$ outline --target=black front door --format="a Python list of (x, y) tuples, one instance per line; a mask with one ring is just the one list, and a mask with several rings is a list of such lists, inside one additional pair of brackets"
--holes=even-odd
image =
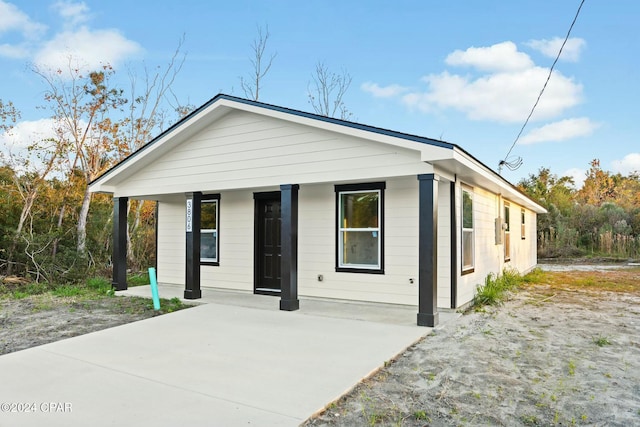
[(256, 211), (255, 220), (255, 272), (254, 289), (255, 293), (270, 294), (281, 293), (281, 206), (279, 192), (270, 193), (255, 193), (255, 207)]

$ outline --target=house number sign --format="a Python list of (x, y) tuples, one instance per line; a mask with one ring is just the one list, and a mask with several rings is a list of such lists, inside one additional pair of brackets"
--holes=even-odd
[(193, 212), (193, 199), (187, 199), (186, 202), (186, 232), (192, 232)]

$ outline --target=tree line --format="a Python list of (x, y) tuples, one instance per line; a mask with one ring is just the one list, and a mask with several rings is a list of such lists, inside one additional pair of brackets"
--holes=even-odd
[(547, 209), (547, 214), (537, 215), (538, 257), (560, 257), (599, 256), (617, 258), (637, 259), (640, 255), (640, 172), (636, 171), (626, 175), (603, 170), (598, 159), (594, 159), (591, 163), (581, 187), (576, 189), (572, 178), (565, 176), (559, 177), (546, 168), (542, 168), (535, 174), (531, 174), (517, 184), (520, 189)]

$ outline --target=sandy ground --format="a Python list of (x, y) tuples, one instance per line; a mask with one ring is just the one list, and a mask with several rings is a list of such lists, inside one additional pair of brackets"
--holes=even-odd
[(6, 299), (0, 300), (0, 355), (107, 328), (151, 317), (157, 315), (151, 307), (147, 308), (143, 304), (142, 300), (122, 297), (106, 298), (95, 300), (75, 301), (71, 298), (55, 298), (49, 295), (37, 295), (18, 300)]
[(536, 285), (514, 293), (504, 305), (466, 314), (458, 321), (439, 328), (357, 387), (345, 397), (333, 403), (318, 417), (307, 421), (307, 426), (339, 426), (374, 425), (409, 426), (494, 425), (572, 425), (625, 426), (640, 425), (640, 292), (620, 293), (565, 290)]

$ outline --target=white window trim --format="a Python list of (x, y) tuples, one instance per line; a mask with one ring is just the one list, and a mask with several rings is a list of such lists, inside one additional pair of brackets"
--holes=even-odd
[[(381, 230), (382, 200), (382, 190), (375, 189), (377, 190), (365, 190), (343, 191), (338, 191), (338, 267), (347, 269), (376, 270), (380, 270), (382, 267), (382, 239)], [(342, 204), (342, 195), (349, 194), (358, 194), (361, 193), (378, 193), (378, 227), (360, 228), (348, 228), (342, 227), (343, 219)], [(370, 264), (347, 264), (343, 263), (344, 245), (343, 232), (378, 232), (378, 241), (377, 256), (378, 262), (376, 265)]]
[[(505, 223), (504, 234), (504, 261), (508, 263), (511, 259), (511, 232), (510, 228), (511, 216), (511, 206), (509, 202), (504, 202), (504, 219)], [(510, 213), (507, 216), (507, 210)]]
[(212, 233), (215, 237), (216, 241), (216, 257), (214, 258), (201, 257), (200, 260), (201, 263), (218, 263), (219, 255), (219, 249), (220, 249), (218, 236), (219, 222), (219, 199), (205, 199), (201, 201), (201, 206), (205, 204), (215, 203), (216, 209), (216, 229), (200, 229), (200, 234)]
[[(474, 200), (474, 193), (472, 188), (465, 186), (461, 188), (461, 228), (462, 232), (461, 239), (461, 269), (463, 274), (473, 272), (475, 268), (475, 223)], [(464, 228), (464, 192), (468, 193), (471, 199), (472, 221), (472, 228)], [(466, 266), (464, 263), (464, 238), (465, 232), (469, 233), (470, 232), (472, 236), (471, 241), (471, 264)]]
[[(384, 217), (385, 203), (385, 194), (386, 184), (383, 180), (382, 182), (373, 182), (346, 184), (339, 184), (335, 185), (336, 198), (335, 199), (336, 207), (334, 224), (336, 224), (335, 235), (336, 242), (335, 251), (335, 264), (336, 272), (347, 273), (385, 274), (384, 268), (385, 262), (385, 221)], [(378, 193), (378, 218), (377, 227), (370, 227), (358, 229), (354, 228), (343, 227), (342, 194), (373, 193)], [(378, 258), (377, 265), (369, 264), (345, 264), (343, 259), (344, 251), (343, 233), (349, 231), (360, 232), (376, 232), (378, 243), (377, 252)]]

